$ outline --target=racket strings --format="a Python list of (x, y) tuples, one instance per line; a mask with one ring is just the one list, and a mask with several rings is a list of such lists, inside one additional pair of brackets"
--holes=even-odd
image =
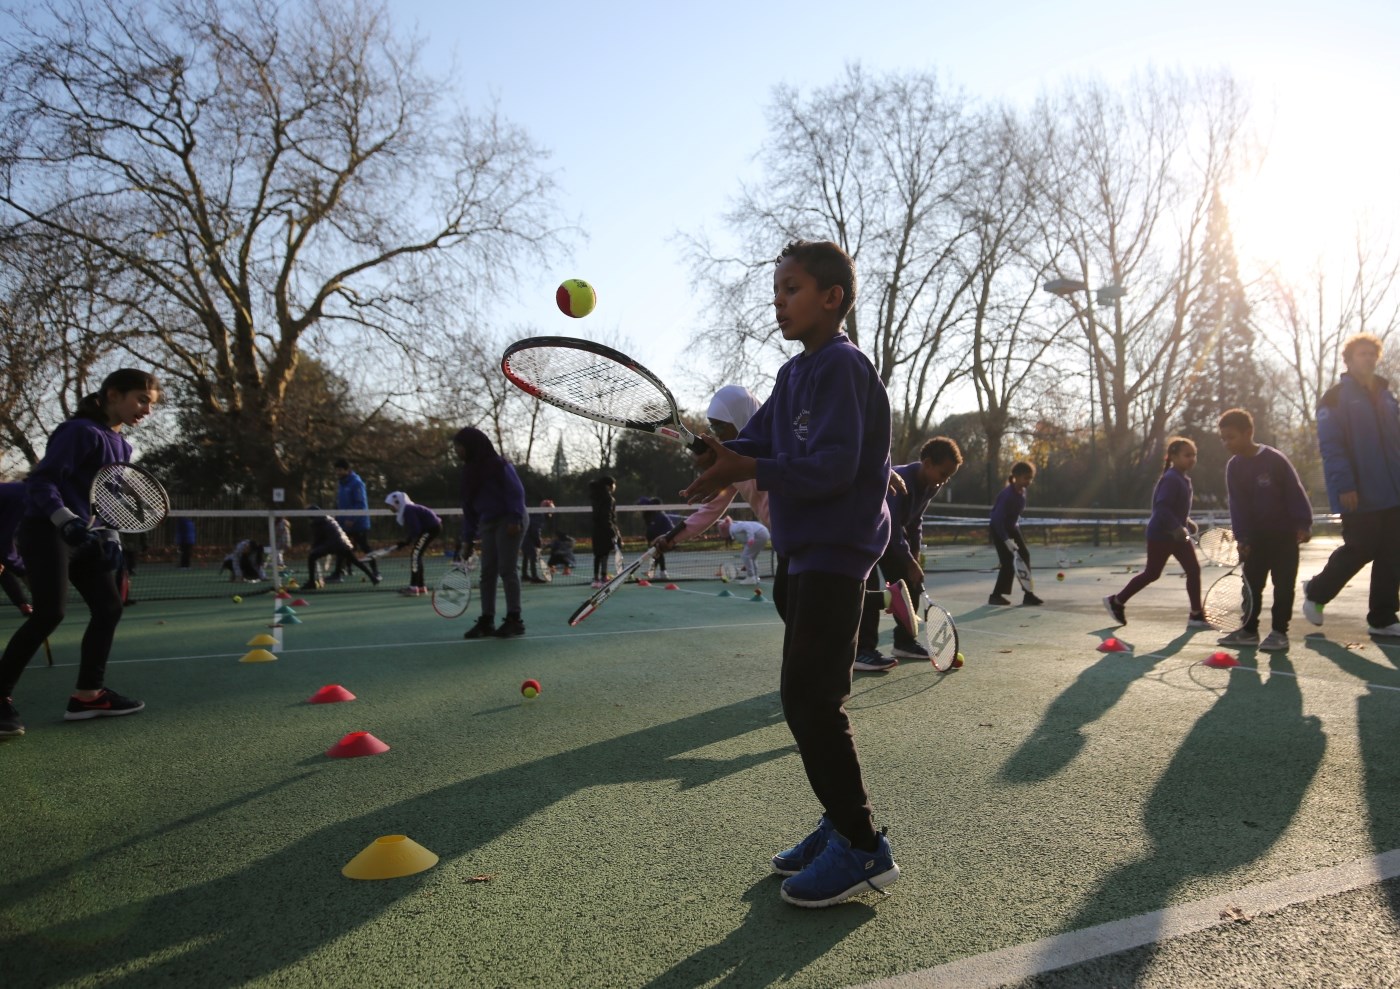
[(96, 487), (93, 509), (102, 520), (119, 529), (141, 530), (150, 528), (164, 517), (165, 493), (142, 474), (130, 470), (102, 479)]
[(557, 404), (564, 403), (618, 420), (654, 423), (669, 421), (672, 407), (665, 395), (650, 379), (630, 368), (601, 356), (580, 350), (560, 348), (531, 348), (514, 352), (507, 360), (509, 371), (541, 398)]

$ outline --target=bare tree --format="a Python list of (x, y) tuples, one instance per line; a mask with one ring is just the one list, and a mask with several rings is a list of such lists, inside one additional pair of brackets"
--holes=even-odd
[[(1045, 252), (1059, 278), (1082, 283), (1087, 292), (1070, 295), (1089, 354), (1098, 422), (1103, 430), (1102, 474), (1088, 480), (1091, 488), (1106, 478), (1112, 501), (1134, 501), (1151, 479), (1136, 469), (1156, 455), (1182, 400), (1182, 379), (1187, 370), (1188, 313), (1200, 286), (1204, 230), (1213, 191), (1230, 173), (1246, 141), (1246, 101), (1228, 74), (1188, 77), (1178, 73), (1148, 73), (1117, 93), (1101, 83), (1076, 84), (1041, 100), (1035, 115), (1049, 148), (1045, 178)], [(1086, 290), (1091, 286), (1108, 290), (1096, 308)], [(1131, 289), (1126, 306), (1120, 289)]]
[(286, 394), (304, 344), (316, 334), (326, 347), (384, 347), (406, 369), (385, 378), (412, 382), (425, 334), (439, 333), (455, 288), (468, 279), (485, 290), (514, 275), (517, 262), (545, 257), (565, 231), (556, 218), (543, 151), (492, 111), (480, 116), (447, 107), (445, 85), (419, 69), (417, 45), (397, 39), (385, 7), (370, 0), (275, 2), (268, 0), (165, 0), (161, 2), (61, 0), (37, 16), (20, 15), (0, 65), (0, 201), (20, 236), (36, 230), (86, 246), (105, 259), (113, 280), (95, 288), (112, 311), (122, 313), (123, 344), (132, 356), (185, 379), (207, 415), (222, 417), (229, 456), (248, 470), (262, 490), (284, 485), (291, 472), (280, 448)]

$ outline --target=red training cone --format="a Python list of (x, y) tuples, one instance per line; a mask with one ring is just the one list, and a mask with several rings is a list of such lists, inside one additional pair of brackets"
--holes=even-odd
[(1105, 652), (1125, 652), (1130, 651), (1130, 647), (1115, 637), (1108, 637), (1101, 642), (1096, 651)]
[(315, 692), (307, 701), (313, 704), (322, 704), (352, 701), (356, 699), (355, 695), (339, 684), (332, 684), (324, 686)]
[(1222, 651), (1218, 651), (1211, 654), (1204, 662), (1205, 665), (1215, 668), (1230, 668), (1240, 665), (1238, 660), (1227, 652)]
[(664, 588), (665, 590), (674, 591), (679, 590), (679, 586), (674, 583), (667, 583)]
[(637, 580), (637, 586), (642, 587), (647, 587), (651, 586), (651, 582), (644, 578)]
[(358, 731), (347, 734), (334, 745), (325, 752), (327, 756), (333, 758), (349, 758), (379, 754), (389, 750), (390, 746), (384, 743), (367, 731)]
[(296, 607), (301, 607), (308, 606), (309, 602), (303, 598), (297, 598), (291, 602), (291, 606)]

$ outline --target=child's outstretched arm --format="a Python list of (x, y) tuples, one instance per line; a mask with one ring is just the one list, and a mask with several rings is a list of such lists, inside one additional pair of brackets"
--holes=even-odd
[(709, 434), (702, 434), (701, 439), (705, 442), (714, 458), (713, 464), (709, 467), (679, 494), (690, 503), (707, 501), (736, 482), (755, 479), (757, 471), (757, 459), (733, 452)]

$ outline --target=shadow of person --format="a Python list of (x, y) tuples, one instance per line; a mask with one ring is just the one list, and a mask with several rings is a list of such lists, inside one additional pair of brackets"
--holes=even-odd
[[(440, 868), (498, 838), (528, 818), (589, 788), (669, 780), (684, 789), (702, 786), (791, 753), (791, 746), (724, 759), (697, 758), (686, 753), (781, 723), (776, 694), (770, 693), (458, 782), (355, 815), (296, 837), (276, 852), (231, 873), (148, 896), (126, 894), (124, 884), (100, 882), (105, 869), (120, 867), (121, 858), (100, 853), (69, 868), (0, 887), (0, 902), (5, 904), (0, 944), (8, 985), (49, 985), (96, 978), (105, 986), (198, 985), (205, 988), (238, 986), (298, 962), (420, 892), (437, 870), (388, 882), (353, 882), (340, 876), (339, 867), (375, 836), (398, 833), (411, 821), (414, 839), (440, 856)], [(87, 904), (50, 923), (20, 920), (38, 909), (25, 904), (49, 884), (72, 887)], [(148, 838), (157, 843), (168, 840), (164, 829)]]
[(1177, 654), (1194, 636), (1189, 629), (1155, 652), (1140, 656), (1130, 653), (1108, 652), (1083, 671), (1049, 706), (1035, 730), (1009, 757), (997, 775), (1004, 781), (1014, 783), (1042, 782), (1063, 771), (1081, 751), (1085, 743), (1084, 728), (1099, 719), (1117, 704), (1133, 682), (1143, 677), (1161, 660)]
[(704, 986), (767, 986), (791, 979), (866, 922), (876, 917), (876, 909), (865, 902), (850, 901), (835, 909), (813, 910), (794, 907), (781, 900), (778, 890), (781, 877), (770, 874), (751, 885), (742, 898), (750, 907), (742, 922), (721, 941), (701, 949), (644, 984), (646, 989), (686, 989)]
[[(1063, 930), (1072, 931), (1161, 909), (1170, 903), (1173, 891), (1195, 878), (1234, 872), (1263, 856), (1277, 841), (1296, 814), (1322, 760), (1327, 742), (1317, 718), (1303, 715), (1299, 681), (1293, 675), (1265, 676), (1253, 669), (1237, 668), (1228, 673), (1228, 685), (1213, 706), (1194, 723), (1146, 802), (1143, 821), (1149, 841), (1145, 855), (1108, 875)], [(1156, 954), (1151, 948), (1124, 956), (1131, 970), (1122, 972), (1122, 984), (1133, 986)], [(1271, 669), (1290, 674), (1293, 667), (1281, 654), (1271, 658)]]
[[(1362, 763), (1364, 791), (1373, 847), (1378, 853), (1400, 848), (1400, 768), (1395, 755), (1396, 739), (1400, 737), (1400, 676), (1389, 653), (1377, 652), (1386, 661), (1378, 662), (1342, 644), (1330, 641), (1318, 633), (1304, 637), (1303, 646), (1328, 660), (1367, 686), (1367, 692), (1356, 700), (1357, 734)], [(1391, 914), (1400, 920), (1400, 883), (1385, 883), (1380, 887), (1388, 892)]]

